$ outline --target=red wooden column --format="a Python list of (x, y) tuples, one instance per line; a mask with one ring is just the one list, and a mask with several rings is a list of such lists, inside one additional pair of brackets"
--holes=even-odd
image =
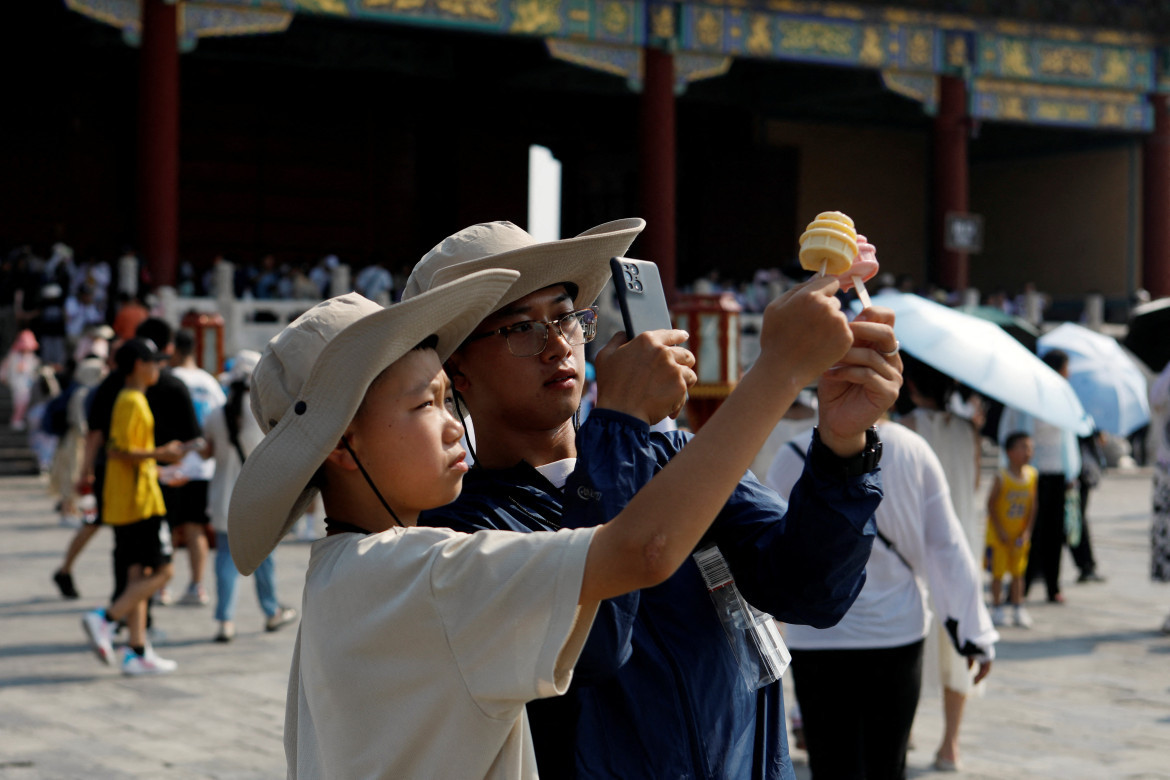
[(1155, 298), (1170, 296), (1170, 118), (1167, 95), (1158, 94), (1151, 97), (1155, 121), (1154, 131), (1143, 143), (1143, 259), (1142, 286)]
[(674, 70), (672, 53), (647, 46), (644, 50), (644, 78), (640, 103), (639, 140), (639, 178), (641, 215), (648, 223), (641, 237), (638, 256), (655, 262), (658, 266), (669, 301), (673, 302), (676, 295), (676, 161)]
[(941, 76), (939, 107), (934, 123), (934, 166), (933, 177), (934, 207), (932, 219), (935, 266), (929, 275), (933, 282), (952, 290), (962, 290), (968, 286), (968, 252), (945, 249), (945, 217), (948, 212), (967, 213), (969, 195), (968, 150), (969, 119), (967, 113), (967, 90), (963, 79), (951, 76)]
[(146, 261), (153, 285), (174, 285), (178, 259), (178, 189), (179, 63), (177, 13), (178, 5), (156, 0), (142, 0), (142, 34), (139, 58), (138, 157), (138, 231), (140, 256)]

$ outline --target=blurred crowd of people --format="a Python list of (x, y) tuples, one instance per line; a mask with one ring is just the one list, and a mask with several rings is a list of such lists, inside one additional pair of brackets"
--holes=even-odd
[[(30, 445), (37, 451), (43, 470), (49, 470), (51, 443), (40, 432), (45, 406), (73, 383), (75, 371), (86, 357), (112, 359), (111, 345), (133, 338), (137, 327), (151, 316), (163, 314), (154, 303), (149, 270), (129, 247), (111, 261), (91, 255), (79, 259), (68, 244), (57, 242), (44, 252), (26, 244), (0, 250), (0, 378), (12, 394), (13, 408), (8, 424), (11, 429), (29, 432)], [(270, 253), (257, 264), (232, 264), (233, 296), (240, 299), (317, 301), (333, 295), (334, 273), (341, 261), (336, 255), (326, 255), (314, 264), (278, 263)], [(403, 273), (395, 275), (382, 263), (372, 262), (359, 270), (349, 286), (371, 299), (386, 304), (396, 301), (406, 278)], [(179, 296), (216, 296), (217, 268), (227, 259), (218, 254), (201, 274), (188, 261), (179, 265), (176, 289)]]
[[(334, 272), (342, 262), (336, 254), (326, 255), (313, 264), (278, 262), (274, 254), (265, 254), (258, 263), (243, 263), (233, 262), (232, 293), (236, 298), (262, 300), (320, 300), (346, 291), (332, 289)], [(383, 262), (373, 260), (361, 268), (353, 280), (353, 288), (370, 299), (389, 303), (396, 300), (406, 280), (406, 270), (392, 273)], [(184, 297), (203, 296), (215, 297), (220, 292), (217, 288), (217, 267), (228, 260), (224, 255), (217, 255), (206, 270), (200, 274), (190, 262), (181, 263), (178, 270), (176, 288), (179, 295)]]
[[(100, 620), (88, 612), (83, 625), (109, 647), (117, 630), (129, 628), (129, 649), (121, 659), (114, 659), (112, 648), (101, 660), (119, 664), (126, 675), (173, 672), (177, 665), (154, 652), (147, 638), (151, 605), (208, 606), (215, 596), (216, 642), (230, 642), (235, 636), (234, 615), (238, 574), (231, 560), (226, 537), (227, 504), (240, 465), (261, 436), (244, 398), (258, 354), (244, 349), (228, 361), (224, 372), (215, 376), (196, 365), (194, 333), (173, 328), (142, 307), (126, 337), (98, 317), (82, 332), (69, 335), (56, 355), (44, 345), (56, 334), (25, 327), (18, 332), (4, 361), (4, 377), (13, 392), (12, 428), (26, 431), (42, 471), (49, 474), (49, 489), (63, 526), (76, 529), (51, 577), (63, 598), (80, 598), (72, 566), (101, 527), (112, 526), (116, 536), (125, 531), (107, 497), (143, 497), (142, 488), (107, 487), (117, 470), (108, 466), (124, 458), (125, 438), (137, 425), (118, 417), (129, 396), (145, 399), (140, 411), (154, 431), (148, 450), (160, 466), (148, 475), (158, 493), (153, 513), (168, 560), (145, 566), (116, 554), (113, 561), (113, 595)], [(296, 619), (298, 613), (277, 600), (273, 568), (270, 562), (256, 572), (255, 584), (267, 631), (275, 631)], [(185, 546), (190, 566), (189, 582), (180, 594), (171, 593), (170, 549)], [(297, 533), (307, 538), (317, 534), (311, 514)], [(215, 575), (214, 591), (206, 579), (208, 568)], [(113, 317), (117, 321), (128, 309), (124, 305)], [(32, 316), (42, 318), (43, 308)]]
[[(112, 326), (122, 339), (130, 338), (136, 325), (152, 313), (146, 302), (153, 283), (148, 270), (131, 248), (124, 249), (119, 257), (109, 260), (90, 255), (78, 259), (71, 247), (58, 241), (44, 253), (27, 244), (0, 250), (0, 354), (7, 352), (23, 329), (36, 336), (40, 361), (61, 371), (71, 359), (77, 361), (92, 348), (89, 339), (103, 326)], [(282, 263), (269, 253), (257, 263), (233, 263), (233, 296), (240, 299), (273, 300), (320, 300), (348, 290), (332, 291), (334, 270), (342, 263), (338, 256), (330, 253), (314, 263)], [(375, 260), (361, 267), (352, 279), (352, 288), (373, 300), (389, 303), (397, 300), (405, 281), (405, 270), (394, 273), (383, 263)], [(178, 267), (175, 289), (180, 297), (217, 296), (217, 268), (228, 259), (218, 254), (202, 272), (187, 260)]]
[(38, 354), (42, 363), (63, 368), (69, 360), (78, 360), (94, 348), (91, 339), (100, 334), (99, 329), (112, 321), (111, 298), (118, 295), (117, 289), (112, 289), (114, 275), (110, 263), (94, 259), (76, 263), (72, 248), (62, 243), (52, 245), (47, 260), (27, 246), (17, 247), (0, 256), (0, 349), (9, 350), (21, 331), (29, 331), (39, 345)]

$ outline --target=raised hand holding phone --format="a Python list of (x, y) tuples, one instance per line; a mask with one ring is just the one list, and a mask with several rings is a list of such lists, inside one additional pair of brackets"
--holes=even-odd
[(611, 259), (611, 267), (625, 329), (623, 335), (617, 335), (596, 355), (598, 398), (597, 407), (620, 411), (653, 424), (664, 418), (677, 416), (686, 400), (688, 388), (696, 382), (694, 356), (683, 345), (689, 334), (673, 328), (657, 267), (651, 262), (616, 257)]
[(653, 262), (620, 257), (610, 259), (611, 271), (627, 337), (632, 340), (640, 333), (651, 330), (668, 330), (673, 327), (669, 310), (657, 266)]

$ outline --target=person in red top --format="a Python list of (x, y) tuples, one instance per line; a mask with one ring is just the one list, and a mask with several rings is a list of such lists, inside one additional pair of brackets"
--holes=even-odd
[(123, 341), (127, 341), (135, 337), (135, 332), (139, 325), (149, 318), (150, 314), (148, 309), (142, 302), (126, 293), (121, 293), (119, 297), (118, 306), (112, 325), (117, 338)]

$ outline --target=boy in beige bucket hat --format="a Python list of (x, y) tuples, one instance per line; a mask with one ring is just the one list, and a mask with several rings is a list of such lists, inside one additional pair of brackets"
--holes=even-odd
[[(512, 268), (521, 278), (446, 363), (457, 400), (475, 425), (475, 462), (457, 502), (422, 515), (420, 523), (466, 531), (495, 529), (526, 532), (597, 526), (636, 505), (653, 475), (693, 452), (707, 428), (689, 445), (688, 434), (651, 434), (649, 425), (679, 410), (695, 377), (683, 330), (644, 333), (628, 343), (620, 333), (597, 356), (598, 404), (577, 431), (575, 417), (584, 382), (584, 344), (596, 336), (596, 317), (589, 308), (609, 278), (609, 258), (625, 254), (645, 222), (632, 219), (606, 223), (570, 239), (541, 243), (510, 222), (472, 225), (441, 242), (418, 263), (404, 289), (404, 299), (483, 267)], [(774, 322), (784, 321), (778, 363), (751, 370), (740, 386), (766, 377), (786, 406), (799, 389), (819, 377), (822, 424), (791, 507), (744, 471), (761, 444), (746, 442), (701, 456), (712, 470), (743, 459), (732, 494), (700, 471), (687, 491), (720, 496), (719, 515), (703, 543), (703, 557), (724, 562), (750, 605), (786, 621), (827, 627), (840, 619), (860, 590), (873, 538), (873, 513), (882, 495), (876, 467), (880, 444), (871, 426), (896, 397), (901, 378), (891, 311), (875, 309), (849, 324), (832, 297), (838, 283), (822, 278), (797, 288), (768, 310)], [(697, 562), (687, 559), (675, 575), (659, 586), (603, 602), (576, 669), (577, 681), (566, 697), (533, 702), (528, 708), (541, 776), (561, 778), (794, 778), (786, 741), (781, 686), (732, 645)], [(789, 319), (787, 314), (815, 301), (831, 307), (831, 316)], [(772, 430), (771, 417), (760, 406), (759, 432)], [(825, 349), (835, 354), (822, 364)]]
[(251, 406), (266, 435), (245, 461), (229, 510), (230, 551), (242, 573), (249, 573), (268, 555), (318, 488), (327, 512), (329, 534), (312, 546), (291, 673), (285, 731), (289, 778), (531, 778), (537, 776), (524, 702), (563, 693), (600, 601), (663, 581), (688, 556), (794, 392), (775, 389), (794, 367), (777, 345), (779, 333), (802, 320), (821, 324), (826, 338), (800, 362), (799, 378), (811, 378), (837, 360), (852, 339), (834, 299), (822, 289), (795, 296), (766, 313), (759, 365), (683, 454), (607, 525), (553, 533), (463, 533), (415, 526), (420, 512), (456, 498), (464, 472), (463, 429), (447, 408), (451, 393), (441, 363), (508, 292), (518, 276), (513, 270), (482, 270), (385, 309), (353, 293), (329, 300), (306, 313), (270, 342), (253, 375)]

